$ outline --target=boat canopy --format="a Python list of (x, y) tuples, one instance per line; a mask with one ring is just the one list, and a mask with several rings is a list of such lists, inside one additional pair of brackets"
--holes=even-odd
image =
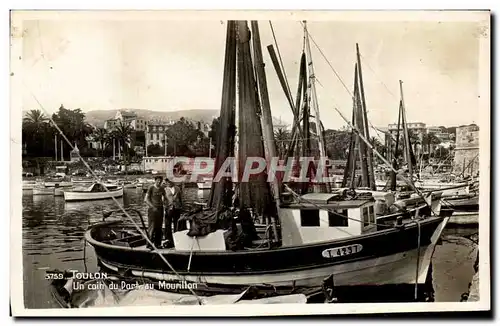
[[(110, 185), (108, 184), (104, 185), (99, 183), (95, 183), (93, 184), (84, 191), (91, 192), (106, 192), (108, 190), (114, 190), (118, 187), (115, 185)], [(107, 190), (106, 189), (107, 187)]]

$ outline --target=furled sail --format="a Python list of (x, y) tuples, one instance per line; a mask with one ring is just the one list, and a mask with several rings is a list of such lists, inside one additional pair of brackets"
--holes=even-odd
[(242, 180), (245, 173), (250, 167), (255, 168), (257, 163), (253, 163), (253, 167), (248, 165), (249, 158), (256, 158), (265, 159), (265, 155), (262, 129), (260, 119), (260, 111), (257, 87), (251, 53), (250, 42), (251, 35), (246, 21), (237, 21), (237, 50), (238, 56), (237, 65), (239, 117), (238, 134), (238, 179), (243, 181), (239, 181), (239, 199), (240, 209), (247, 209), (252, 208), (258, 214), (263, 214), (268, 209), (273, 207), (272, 198), (269, 185), (266, 170), (260, 173), (248, 175), (248, 180)]
[[(236, 25), (235, 21), (228, 21), (227, 30), (225, 55), (223, 79), (222, 96), (220, 115), (220, 129), (216, 143), (214, 173), (215, 178), (224, 162), (229, 158), (234, 157), (234, 148), (236, 128), (235, 123), (236, 89)], [(224, 207), (230, 207), (233, 193), (232, 181), (230, 177), (224, 177), (219, 180), (215, 179), (212, 185), (209, 201), (209, 206), (218, 210)]]

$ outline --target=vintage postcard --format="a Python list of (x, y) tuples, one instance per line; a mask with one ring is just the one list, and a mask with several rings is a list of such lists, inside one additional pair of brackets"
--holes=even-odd
[(11, 11), (10, 77), (11, 85), (11, 302), (13, 316), (247, 316), (353, 314), (407, 312), (490, 311), (490, 11)]

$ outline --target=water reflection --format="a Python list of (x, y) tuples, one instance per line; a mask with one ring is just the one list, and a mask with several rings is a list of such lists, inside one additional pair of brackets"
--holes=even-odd
[[(22, 202), (23, 254), (24, 294), (26, 308), (43, 308), (56, 307), (51, 297), (45, 275), (46, 269), (71, 269), (97, 271), (96, 260), (92, 247), (87, 244), (85, 252), (86, 264), (83, 259), (84, 247), (85, 243), (83, 237), (90, 224), (102, 220), (102, 212), (119, 209), (116, 203), (111, 199), (80, 202), (65, 202), (63, 197), (47, 195), (34, 195), (30, 192), (23, 192)], [(116, 200), (124, 207), (133, 207), (139, 210), (147, 221), (147, 214), (142, 189), (125, 189), (123, 197)], [(183, 194), (186, 204), (195, 201), (205, 201), (208, 192), (199, 194), (197, 188), (185, 188)], [(135, 221), (139, 221), (137, 216), (131, 214)]]

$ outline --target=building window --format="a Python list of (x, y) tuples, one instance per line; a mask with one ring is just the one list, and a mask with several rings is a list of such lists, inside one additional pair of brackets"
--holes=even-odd
[(320, 226), (319, 210), (300, 210), (301, 226), (306, 227), (316, 227)]
[(329, 225), (331, 227), (347, 227), (348, 225), (348, 220), (347, 215), (348, 217), (348, 212), (347, 208), (342, 210), (328, 211)]

